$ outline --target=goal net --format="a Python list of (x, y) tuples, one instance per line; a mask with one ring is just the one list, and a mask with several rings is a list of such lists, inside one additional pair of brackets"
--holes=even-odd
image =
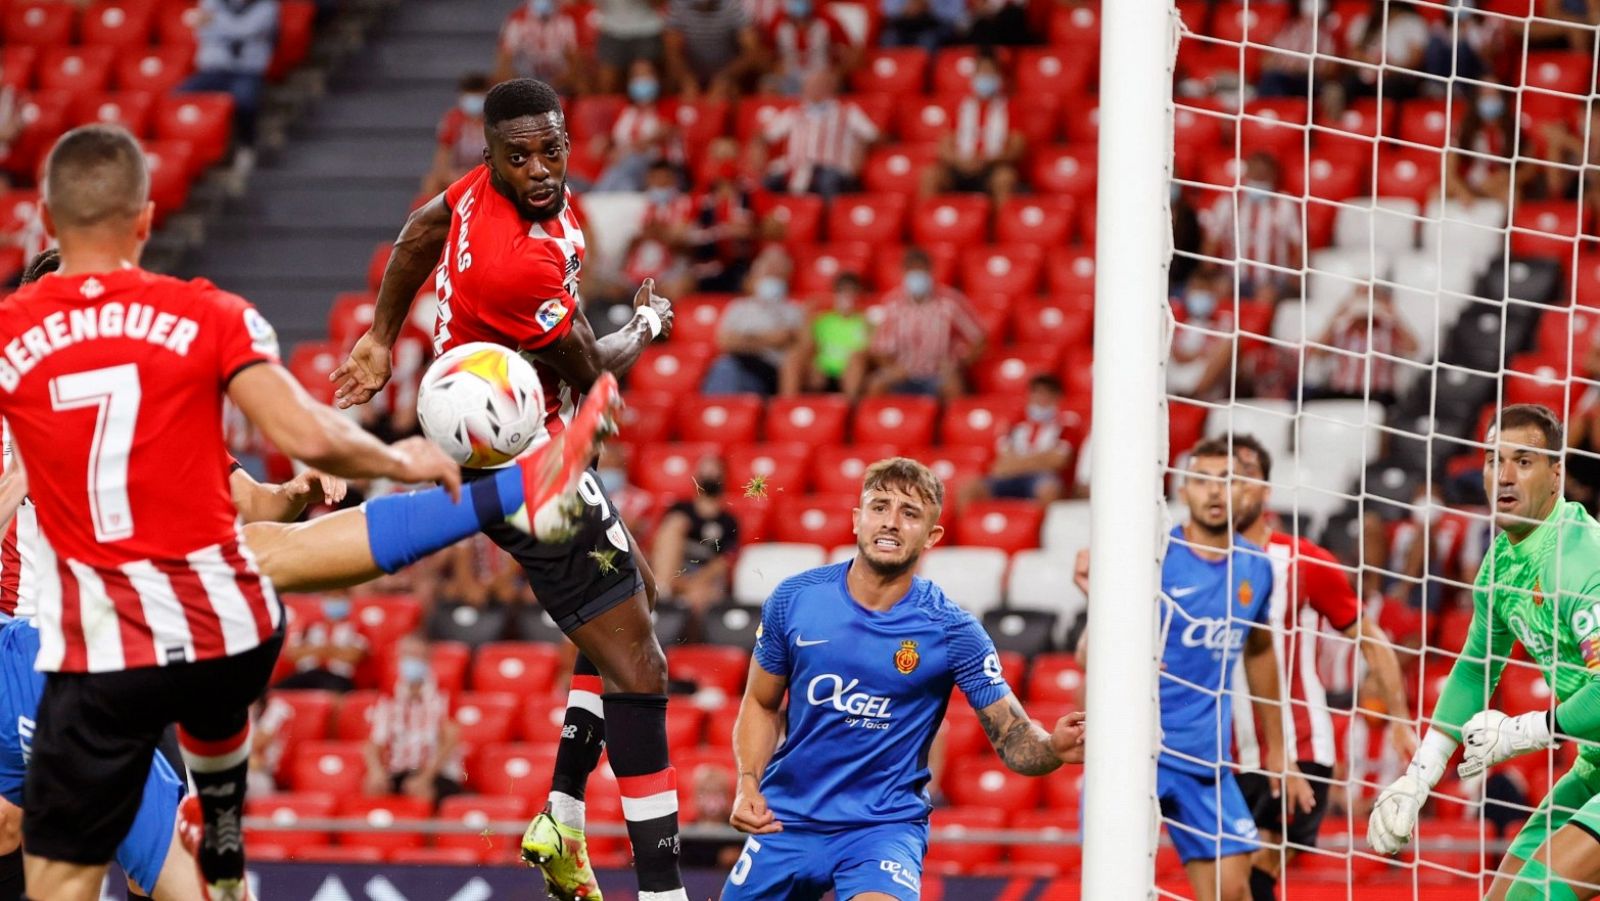
[[(1182, 25), (1174, 82), (1171, 301), (1175, 323), (1167, 366), (1172, 486), (1181, 482), (1186, 450), (1204, 436), (1253, 435), (1272, 455), (1268, 509), (1279, 532), (1317, 542), (1334, 553), (1361, 602), (1358, 626), (1342, 631), (1317, 612), (1295, 612), (1274, 636), (1288, 680), (1295, 757), (1327, 759), (1327, 813), (1314, 843), (1300, 835), (1276, 850), (1281, 898), (1480, 898), (1512, 837), (1575, 757), (1575, 744), (1515, 758), (1470, 781), (1456, 778), (1453, 758), (1404, 854), (1386, 859), (1367, 847), (1367, 815), (1378, 791), (1405, 770), (1390, 723), (1411, 723), (1420, 734), (1467, 636), (1473, 605), (1470, 587), (1493, 537), (1483, 483), (1484, 437), (1496, 411), (1510, 404), (1544, 403), (1567, 424), (1566, 497), (1594, 506), (1600, 475), (1594, 420), (1600, 359), (1593, 336), (1600, 321), (1600, 172), (1590, 168), (1595, 82), (1597, 4), (1559, 0), (1223, 0), (1178, 0)], [(1490, 707), (1513, 714), (1550, 709), (1554, 698), (1521, 645), (1507, 662)], [(1377, 625), (1401, 666), (1407, 707), (1397, 711), (1376, 681), (1372, 658), (1347, 632)], [(1161, 897), (1192, 897), (1171, 846), (1157, 855), (1156, 880)]]

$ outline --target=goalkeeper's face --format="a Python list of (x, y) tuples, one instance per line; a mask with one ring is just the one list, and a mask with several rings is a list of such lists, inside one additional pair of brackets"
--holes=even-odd
[(1560, 495), (1562, 479), (1559, 457), (1545, 449), (1543, 433), (1535, 426), (1518, 426), (1499, 433), (1494, 451), (1486, 454), (1483, 474), (1485, 492), (1494, 509), (1496, 525), (1515, 539), (1525, 536), (1547, 517)]

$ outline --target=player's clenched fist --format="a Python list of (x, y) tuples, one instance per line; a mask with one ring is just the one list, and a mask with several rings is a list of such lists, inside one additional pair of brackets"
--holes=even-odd
[(1081, 712), (1072, 712), (1060, 718), (1056, 724), (1050, 739), (1050, 748), (1063, 763), (1083, 763), (1085, 754), (1085, 714)]
[(369, 330), (357, 342), (346, 359), (329, 377), (336, 384), (335, 395), (336, 405), (342, 409), (366, 403), (380, 391), (392, 376), (391, 348), (382, 343)]
[(669, 337), (672, 330), (674, 315), (670, 299), (656, 295), (654, 291), (655, 284), (652, 278), (646, 278), (637, 291), (634, 300), (635, 316), (645, 321), (651, 329), (653, 337), (664, 338)]
[(768, 807), (765, 799), (759, 790), (757, 780), (753, 776), (745, 775), (740, 777), (740, 783), (730, 818), (730, 824), (742, 832), (753, 834), (765, 834), (781, 832), (783, 827)]
[(1388, 855), (1396, 854), (1408, 843), (1414, 831), (1421, 807), (1426, 800), (1430, 788), (1426, 781), (1415, 773), (1409, 772), (1386, 788), (1380, 795), (1369, 818), (1368, 843), (1377, 852)]
[(1556, 744), (1550, 725), (1550, 718), (1546, 712), (1528, 713), (1512, 717), (1495, 710), (1485, 710), (1474, 715), (1462, 726), (1463, 762), (1457, 767), (1460, 777), (1468, 778), (1482, 773), (1491, 766), (1515, 756), (1552, 747)]

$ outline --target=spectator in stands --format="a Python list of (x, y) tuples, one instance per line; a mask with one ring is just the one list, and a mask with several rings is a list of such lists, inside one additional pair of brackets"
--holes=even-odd
[(954, 128), (940, 139), (937, 163), (923, 171), (922, 193), (927, 196), (946, 191), (987, 192), (997, 204), (1007, 201), (1017, 189), (1018, 166), (1026, 149), (1024, 135), (1013, 125), (1003, 72), (992, 50), (979, 52), (971, 81), (972, 94), (961, 100), (955, 111)]
[(249, 794), (259, 796), (274, 793), (277, 789), (275, 776), (282, 762), (288, 743), (288, 725), (295, 715), (294, 708), (280, 697), (268, 691), (252, 705), (251, 747), (247, 790)]
[(698, 211), (693, 199), (679, 190), (678, 175), (675, 168), (664, 160), (658, 160), (651, 164), (645, 179), (646, 206), (640, 226), (629, 245), (624, 266), (625, 280), (630, 284), (640, 284), (647, 278), (653, 278), (664, 295), (674, 297), (692, 293), (696, 288), (688, 254), (695, 229)]
[(364, 789), (368, 795), (403, 794), (433, 802), (460, 792), (462, 776), (459, 742), (459, 728), (449, 714), (449, 699), (435, 684), (427, 641), (416, 633), (403, 637), (397, 645), (398, 675), (392, 694), (381, 700), (373, 710), (371, 735), (365, 749), (367, 770)]
[(750, 393), (770, 396), (776, 393), (787, 395), (798, 393), (799, 373), (798, 351), (805, 322), (804, 310), (788, 295), (793, 263), (781, 249), (775, 246), (760, 254), (752, 266), (748, 281), (751, 294), (731, 304), (720, 321), (717, 343), (721, 353), (706, 375), (702, 390), (707, 395)]
[(1292, 199), (1277, 193), (1280, 186), (1280, 169), (1277, 159), (1265, 151), (1257, 151), (1247, 158), (1241, 191), (1223, 193), (1200, 218), (1204, 234), (1202, 253), (1213, 258), (1240, 261), (1240, 293), (1256, 294), (1262, 285), (1272, 285), (1280, 295), (1293, 289), (1301, 265), (1303, 238), (1300, 209)]
[(639, 58), (630, 66), (627, 93), (629, 102), (618, 115), (609, 134), (601, 143), (607, 162), (606, 168), (594, 186), (594, 191), (638, 191), (643, 189), (647, 173), (654, 163), (678, 157), (675, 146), (676, 130), (661, 98), (661, 84), (655, 65), (647, 59)]
[(1208, 271), (1201, 269), (1192, 274), (1181, 299), (1183, 318), (1174, 333), (1166, 369), (1168, 391), (1181, 397), (1212, 398), (1226, 384), (1233, 353), (1233, 317), (1220, 309), (1220, 297), (1232, 288), (1230, 275), (1219, 269)]
[(563, 0), (524, 0), (507, 16), (500, 33), (494, 75), (495, 83), (516, 78), (534, 78), (544, 81), (565, 95), (580, 93), (586, 86), (586, 67), (579, 64), (578, 22)]
[(712, 99), (729, 100), (736, 98), (741, 74), (760, 69), (760, 38), (751, 25), (745, 5), (741, 0), (668, 0), (666, 27), (664, 34), (665, 72), (669, 82), (684, 99), (693, 100), (705, 94)]
[(1309, 349), (1311, 355), (1327, 362), (1329, 369), (1328, 376), (1311, 392), (1320, 397), (1371, 399), (1387, 405), (1396, 401), (1396, 358), (1409, 359), (1417, 352), (1419, 345), (1416, 337), (1395, 309), (1391, 288), (1375, 282), (1370, 288), (1372, 301), (1367, 300), (1365, 287), (1354, 290)]
[(1510, 161), (1516, 140), (1515, 115), (1508, 114), (1507, 101), (1513, 97), (1502, 88), (1487, 82), (1462, 92), (1461, 103), (1464, 110), (1446, 168), (1446, 193), (1449, 199), (1470, 206), (1486, 199), (1506, 207), (1510, 199)]
[(985, 335), (965, 296), (954, 288), (934, 282), (931, 260), (924, 250), (913, 246), (905, 253), (903, 283), (886, 294), (883, 300), (883, 318), (866, 350), (864, 393), (868, 395), (910, 394), (949, 398), (960, 396), (965, 390), (965, 369), (981, 355)]
[(698, 617), (728, 597), (732, 561), (739, 547), (738, 523), (725, 505), (725, 470), (719, 458), (706, 457), (698, 461), (695, 472), (696, 495), (692, 500), (675, 503), (666, 511), (654, 536), (651, 569), (655, 573), (660, 597), (681, 603)]
[[(736, 786), (732, 771), (724, 766), (703, 763), (695, 767), (691, 774), (696, 825), (708, 827), (725, 827), (732, 812)], [(736, 839), (700, 839), (684, 838), (681, 844), (681, 864), (686, 867), (707, 868), (726, 871), (738, 861), (742, 842)]]
[(184, 82), (181, 89), (185, 91), (218, 91), (230, 93), (234, 100), (235, 170), (241, 177), (254, 166), (257, 121), (264, 93), (266, 72), (270, 66), (276, 47), (280, 10), (279, 0), (201, 0), (197, 27), (196, 72)]
[(1174, 253), (1169, 268), (1169, 292), (1176, 293), (1202, 263), (1198, 256), (1203, 250), (1203, 234), (1198, 213), (1189, 194), (1182, 185), (1175, 181), (1170, 186), (1170, 216), (1172, 224)]
[(880, 7), (883, 18), (879, 42), (886, 47), (922, 47), (932, 54), (943, 45), (957, 43), (965, 33), (969, 24), (968, 8), (965, 0), (883, 0)]
[(653, 506), (653, 498), (650, 492), (631, 483), (628, 474), (627, 457), (624, 444), (616, 441), (607, 441), (602, 446), (596, 466), (596, 476), (620, 518), (636, 538), (646, 537), (655, 524), (646, 518)]
[[(9, 154), (11, 146), (21, 135), (25, 124), (23, 120), (21, 105), (15, 88), (8, 84), (0, 84), (0, 158), (4, 158)], [(0, 189), (11, 187), (11, 182), (9, 174), (0, 169)], [(32, 255), (24, 255), (25, 260), (32, 259)]]
[(1528, 22), (1528, 41), (1531, 48), (1558, 47), (1586, 54), (1590, 53), (1594, 25), (1600, 22), (1600, 0), (1540, 0), (1535, 9), (1537, 17)]
[[(763, 136), (768, 145), (785, 140), (785, 152), (768, 169), (767, 188), (795, 194), (813, 193), (828, 197), (856, 189), (864, 148), (879, 139), (879, 130), (859, 107), (836, 97), (835, 77), (829, 69), (817, 68), (805, 75), (802, 104), (785, 110), (773, 118)], [(790, 0), (805, 3), (810, 0)]]
[(860, 306), (863, 287), (860, 277), (852, 272), (842, 272), (835, 278), (831, 306), (813, 315), (802, 346), (802, 358), (808, 362), (804, 376), (804, 390), (808, 392), (843, 392), (852, 398), (859, 397), (862, 388), (864, 355), (871, 338), (871, 326)]
[(983, 46), (999, 46), (1031, 44), (1037, 41), (1028, 22), (1025, 0), (972, 0), (972, 22), (967, 38), (971, 43)]
[[(755, 255), (756, 217), (751, 205), (749, 193), (744, 187), (736, 164), (730, 161), (717, 167), (708, 190), (700, 197), (696, 225), (690, 235), (693, 272), (699, 290), (709, 292), (733, 292), (742, 285)], [(737, 148), (736, 141), (724, 144)]]
[(316, 689), (347, 693), (355, 687), (354, 679), (356, 670), (369, 651), (367, 640), (350, 618), (351, 602), (347, 596), (331, 595), (322, 599), (322, 620), (291, 629), (282, 653), (294, 666), (295, 672), (279, 682), (277, 687), (289, 689)]
[(818, 9), (815, 0), (784, 0), (781, 9), (766, 25), (763, 37), (762, 58), (767, 67), (763, 83), (765, 92), (787, 95), (804, 94), (807, 77), (822, 70), (846, 75), (859, 63), (860, 49), (854, 46), (842, 24), (827, 7)]
[(442, 192), (454, 182), (482, 163), (485, 146), (483, 111), (486, 95), (490, 86), (489, 77), (481, 73), (465, 75), (459, 82), (457, 103), (443, 117), (438, 128), (437, 144), (432, 165), (424, 179), (422, 193), (430, 197)]
[[(1450, 3), (1445, 15), (1429, 24), (1429, 35), (1422, 62), (1422, 70), (1439, 78), (1483, 79), (1499, 70), (1506, 34), (1503, 21), (1497, 16), (1479, 15), (1471, 6)], [(1516, 40), (1521, 44), (1521, 31), (1519, 27)]]
[(1350, 56), (1366, 65), (1354, 67), (1353, 92), (1369, 96), (1378, 93), (1381, 70), (1383, 95), (1393, 99), (1410, 99), (1418, 93), (1420, 80), (1415, 73), (1422, 72), (1424, 55), (1429, 39), (1429, 24), (1408, 4), (1390, 3), (1386, 0), (1373, 0), (1367, 12), (1357, 18), (1348, 32), (1352, 37)]
[(1260, 75), (1256, 84), (1257, 93), (1264, 97), (1306, 97), (1314, 63), (1319, 82), (1332, 77), (1338, 65), (1337, 59), (1343, 55), (1339, 29), (1335, 25), (1336, 20), (1328, 0), (1300, 0), (1299, 15), (1290, 18), (1271, 40), (1271, 47), (1278, 52), (1263, 53)]
[(599, 33), (596, 54), (599, 65), (598, 93), (609, 94), (618, 93), (623, 87), (624, 77), (630, 75), (636, 62), (642, 60), (658, 65), (663, 59), (664, 17), (653, 0), (596, 0), (600, 15)]
[(986, 477), (966, 483), (961, 493), (962, 505), (992, 497), (1032, 500), (1047, 504), (1064, 496), (1064, 476), (1071, 459), (1071, 420), (1061, 406), (1065, 391), (1060, 379), (1051, 374), (1038, 374), (1030, 378), (1025, 416), (1021, 421), (1009, 424), (997, 442), (995, 459)]
[(503, 638), (511, 618), (512, 606), (526, 599), (529, 589), (520, 568), (506, 554), (502, 553), (484, 536), (478, 536), (440, 552), (441, 561), (435, 598), (426, 624), (430, 639), (457, 641), (473, 646)]

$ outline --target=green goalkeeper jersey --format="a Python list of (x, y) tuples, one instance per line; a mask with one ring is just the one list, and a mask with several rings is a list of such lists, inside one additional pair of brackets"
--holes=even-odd
[[(1434, 714), (1434, 722), (1457, 740), (1464, 721), (1485, 708), (1515, 641), (1520, 641), (1553, 690), (1557, 701), (1556, 719), (1561, 733), (1586, 740), (1579, 752), (1592, 763), (1600, 764), (1600, 733), (1600, 525), (1579, 502), (1560, 501), (1547, 519), (1521, 542), (1513, 545), (1503, 531), (1495, 537), (1489, 559), (1482, 564), (1473, 591), (1474, 611), (1466, 643), (1444, 687)], [(1514, 715), (1530, 711), (1515, 710), (1504, 712)]]

